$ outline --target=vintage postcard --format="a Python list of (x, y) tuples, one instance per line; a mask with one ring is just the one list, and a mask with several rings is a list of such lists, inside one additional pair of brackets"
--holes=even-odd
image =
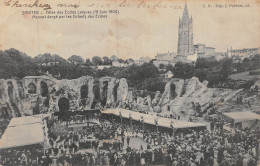
[(260, 120), (260, 0), (254, 0), (132, 0), (0, 0), (0, 165), (7, 166), (98, 166), (103, 165), (110, 166), (260, 166), (259, 158)]

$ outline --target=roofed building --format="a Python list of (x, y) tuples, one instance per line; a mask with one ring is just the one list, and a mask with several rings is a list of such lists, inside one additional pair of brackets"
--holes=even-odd
[(242, 59), (247, 57), (248, 58), (251, 56), (258, 54), (260, 54), (260, 48), (250, 48), (236, 49), (232, 49), (232, 46), (231, 49), (228, 50), (228, 55), (229, 57), (238, 56), (242, 57)]

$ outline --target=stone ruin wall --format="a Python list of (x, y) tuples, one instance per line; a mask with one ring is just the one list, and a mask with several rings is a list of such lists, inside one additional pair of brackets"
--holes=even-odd
[(136, 102), (139, 106), (145, 108), (142, 110), (146, 111), (161, 112), (171, 111), (169, 112), (178, 112), (181, 110), (187, 111), (191, 110), (192, 107), (191, 102), (199, 102), (203, 105), (208, 103), (212, 100), (213, 94), (213, 89), (207, 88), (208, 81), (205, 81), (201, 83), (196, 77), (194, 77), (190, 79), (185, 79), (174, 78), (166, 82), (165, 87), (163, 93), (160, 93), (158, 90), (152, 100), (150, 96), (143, 97), (145, 98), (139, 97), (137, 97), (137, 102)]
[[(6, 112), (9, 116), (20, 116), (21, 114), (19, 110), (22, 110), (23, 108), (21, 97), (23, 97), (23, 93), (21, 92), (19, 87), (16, 81), (11, 79), (3, 80), (1, 78), (0, 83), (0, 105), (1, 109), (3, 107)], [(14, 110), (12, 111), (7, 111), (9, 110)], [(0, 116), (2, 113), (1, 111)]]
[[(96, 108), (105, 107), (114, 103), (121, 103), (129, 98), (128, 93), (128, 84), (124, 78), (120, 79), (113, 78), (109, 77), (104, 77), (99, 79), (95, 79), (89, 76), (84, 76), (77, 79), (69, 80), (65, 79), (59, 80), (47, 75), (41, 76), (29, 76), (25, 77), (21, 80), (10, 79), (6, 80), (2, 79), (0, 81), (0, 118), (3, 114), (7, 114), (11, 117), (30, 115), (35, 114), (42, 113), (46, 113), (50, 111), (60, 111), (58, 106), (64, 103), (58, 103), (62, 100), (67, 102), (64, 104), (69, 103), (69, 110), (95, 109)], [(97, 90), (98, 95), (96, 97), (93, 89), (95, 85)], [(81, 91), (84, 91), (84, 95), (81, 94)]]
[[(206, 80), (202, 83), (195, 77), (186, 80), (174, 78), (166, 82), (164, 93), (156, 92), (154, 99), (149, 95), (143, 98), (139, 96), (134, 101), (133, 96), (133, 92), (128, 90), (128, 85), (125, 78), (118, 79), (109, 77), (95, 78), (88, 76), (84, 76), (77, 79), (69, 80), (65, 79), (59, 80), (47, 75), (41, 76), (28, 76), (20, 80), (9, 79), (7, 80), (0, 79), (0, 118), (2, 110), (6, 111), (8, 115), (14, 117), (42, 113), (46, 113), (50, 111), (60, 111), (60, 105), (64, 105), (68, 104), (68, 110), (79, 110), (96, 109), (106, 107), (124, 107), (124, 103), (131, 103), (136, 108), (143, 111), (162, 112), (166, 111), (177, 112), (180, 110), (188, 110), (192, 107), (191, 102), (200, 102), (202, 105), (211, 102), (213, 99), (213, 90), (207, 87), (208, 82)], [(46, 84), (45, 89), (48, 95), (43, 95), (43, 84)], [(32, 87), (35, 87), (35, 92), (30, 91)], [(86, 94), (82, 96), (82, 89)], [(65, 104), (60, 102), (61, 100), (65, 101)]]

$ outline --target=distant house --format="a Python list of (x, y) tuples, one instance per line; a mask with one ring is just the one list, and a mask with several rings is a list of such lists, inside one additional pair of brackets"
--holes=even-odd
[(244, 58), (248, 58), (249, 57), (260, 53), (260, 48), (252, 48), (236, 49), (232, 49), (232, 46), (231, 49), (228, 50), (228, 56), (230, 57), (237, 56), (242, 58), (242, 61)]
[(127, 63), (123, 63), (122, 61), (122, 63), (118, 61), (112, 61), (112, 66), (115, 67), (127, 67), (129, 65)]
[(109, 65), (99, 65), (98, 64), (97, 69), (103, 70), (105, 68), (109, 68), (113, 66)]
[(238, 70), (236, 68), (232, 68), (232, 72), (237, 72)]
[(139, 60), (135, 60), (134, 62), (135, 64), (140, 66), (141, 65), (145, 63), (149, 63), (151, 60), (151, 58), (147, 57), (141, 57)]
[(133, 62), (137, 65), (142, 66), (140, 65), (144, 64), (144, 62), (140, 60), (136, 60)]
[(98, 70), (98, 67), (96, 66), (90, 66), (90, 68), (94, 70)]
[(159, 74), (159, 78), (161, 79), (165, 79), (165, 74)]
[(154, 60), (153, 63), (158, 69), (161, 63), (162, 64), (166, 66), (169, 65), (170, 61), (166, 60)]
[(165, 66), (172, 65), (173, 66), (176, 64), (172, 61), (164, 60), (154, 60), (153, 63), (157, 68), (159, 68), (161, 63), (162, 64)]
[(41, 63), (43, 62), (38, 63), (38, 65), (45, 66), (53, 66), (57, 64), (59, 64), (59, 62), (57, 61), (49, 61), (51, 62), (47, 62)]
[(215, 58), (218, 62), (219, 61), (224, 58), (227, 57), (228, 57), (228, 52), (215, 52)]
[(165, 73), (165, 79), (168, 79), (173, 77), (174, 75), (170, 70), (169, 71)]
[(168, 53), (157, 53), (157, 55), (155, 57), (156, 60), (165, 60), (172, 61), (173, 60), (173, 56), (175, 55), (177, 55), (173, 52), (170, 53), (168, 50)]
[(239, 56), (232, 56), (232, 62), (234, 63), (238, 63), (242, 62), (242, 58)]
[(166, 72), (168, 70), (165, 68), (158, 68), (159, 72)]

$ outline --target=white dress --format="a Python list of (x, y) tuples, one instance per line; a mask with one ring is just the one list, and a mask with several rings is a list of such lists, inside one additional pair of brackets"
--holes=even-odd
[(154, 146), (154, 139), (151, 140), (151, 145)]
[(145, 165), (145, 158), (141, 158), (141, 165)]

